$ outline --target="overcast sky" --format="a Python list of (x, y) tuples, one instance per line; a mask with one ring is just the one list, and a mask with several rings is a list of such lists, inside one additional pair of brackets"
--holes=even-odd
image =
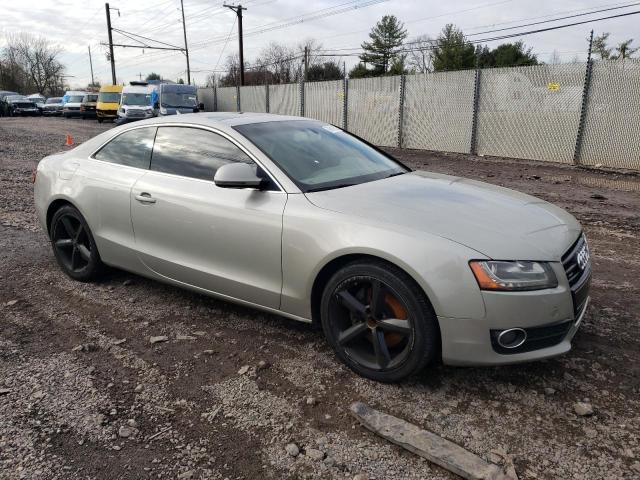
[[(592, 10), (637, 3), (629, 8), (561, 21), (556, 24), (570, 23), (586, 19), (640, 10), (640, 2), (615, 2), (604, 0), (505, 0), (461, 0), (446, 2), (427, 0), (388, 0), (375, 3), (370, 0), (351, 1), (347, 0), (245, 0), (244, 27), (246, 35), (244, 41), (246, 62), (254, 61), (262, 48), (273, 40), (294, 46), (308, 37), (318, 39), (326, 49), (346, 49), (359, 46), (377, 20), (386, 14), (394, 14), (405, 23), (410, 39), (423, 33), (435, 37), (446, 23), (454, 23), (469, 35), (496, 28), (503, 28)], [(3, 6), (0, 36), (0, 45), (4, 42), (4, 34), (23, 31), (43, 36), (63, 49), (62, 60), (66, 65), (70, 85), (84, 86), (91, 80), (87, 47), (91, 46), (95, 79), (103, 83), (111, 83), (110, 67), (105, 54), (108, 49), (100, 44), (107, 41), (104, 1), (97, 0), (22, 0), (18, 3), (7, 0)], [(222, 68), (227, 55), (238, 51), (234, 13), (222, 7), (223, 0), (184, 0), (188, 40), (191, 52), (192, 81), (203, 84), (208, 71)], [(611, 32), (611, 43), (617, 43), (628, 38), (636, 38), (636, 46), (640, 41), (640, 15), (609, 20), (526, 36), (521, 39), (545, 62), (555, 49), (562, 61), (585, 60), (588, 34), (592, 27), (597, 33)], [(111, 0), (110, 5), (121, 12), (112, 11), (112, 27), (180, 46), (183, 46), (180, 0)], [(182, 52), (115, 48), (117, 77), (119, 82), (133, 80), (152, 71), (170, 79), (185, 78), (186, 63)], [(347, 8), (355, 3), (363, 6), (339, 14), (295, 23), (296, 18), (325, 9)], [(292, 20), (293, 25), (263, 33), (250, 35), (251, 30), (270, 24), (278, 25)], [(114, 32), (114, 43), (134, 43), (131, 39)], [(555, 25), (551, 24), (505, 31), (509, 33)], [(348, 67), (358, 61), (356, 57), (342, 57)], [(231, 31), (232, 35), (225, 47), (225, 40)]]

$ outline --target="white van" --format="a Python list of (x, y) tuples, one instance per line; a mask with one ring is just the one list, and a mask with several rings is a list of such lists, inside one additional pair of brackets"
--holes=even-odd
[(158, 100), (157, 85), (150, 85), (145, 82), (131, 82), (130, 85), (123, 87), (120, 103), (118, 110), (118, 117), (120, 122), (138, 120), (148, 118), (155, 116), (154, 106)]
[(68, 118), (76, 116), (82, 116), (80, 109), (84, 96), (88, 94), (88, 92), (82, 91), (75, 91), (67, 91), (63, 97), (63, 104), (62, 113), (65, 118)]

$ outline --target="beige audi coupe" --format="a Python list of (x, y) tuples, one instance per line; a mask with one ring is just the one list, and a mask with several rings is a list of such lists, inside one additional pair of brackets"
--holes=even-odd
[(105, 265), (295, 319), (319, 324), (336, 355), (355, 372), (377, 381), (394, 382), (418, 371), (437, 358), (450, 365), (497, 365), (540, 359), (566, 353), (587, 309), (591, 267), (586, 239), (576, 218), (548, 202), (507, 189), (458, 177), (411, 170), (386, 153), (337, 127), (310, 119), (264, 114), (232, 113), (200, 113), (147, 120), (114, 128), (71, 150), (44, 158), (36, 168), (35, 201), (42, 228), (48, 233), (56, 260), (67, 275), (82, 282), (97, 279)]

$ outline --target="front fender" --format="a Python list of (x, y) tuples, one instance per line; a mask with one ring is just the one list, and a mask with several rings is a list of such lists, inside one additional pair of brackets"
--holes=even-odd
[(320, 272), (329, 262), (346, 255), (360, 254), (380, 258), (394, 264), (410, 275), (425, 292), (437, 315), (458, 318), (482, 318), (485, 314), (483, 299), (468, 265), (470, 258), (485, 258), (476, 251), (447, 239), (411, 230), (386, 227), (315, 207), (302, 195), (290, 195), (283, 221), (283, 255), (282, 260), (283, 282), (281, 311), (311, 319), (311, 293), (315, 280)]

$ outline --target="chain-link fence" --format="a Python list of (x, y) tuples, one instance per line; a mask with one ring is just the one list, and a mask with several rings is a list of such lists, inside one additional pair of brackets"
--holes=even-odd
[(475, 71), (470, 71), (449, 72), (408, 75), (406, 79), (403, 115), (402, 146), (408, 148), (465, 153), (470, 153), (475, 85)]
[(586, 112), (582, 147), (578, 161), (586, 165), (604, 165), (614, 167), (632, 169), (640, 169), (640, 59), (627, 59), (593, 63), (592, 78), (586, 105)]
[(344, 80), (337, 80), (335, 81), (329, 81), (305, 83), (304, 88), (304, 113), (305, 117), (316, 119), (341, 127), (343, 126), (344, 102)]
[(349, 131), (374, 144), (384, 146), (398, 146), (398, 135), (401, 76), (392, 76), (349, 80), (347, 98), (347, 127)]
[(272, 113), (284, 115), (300, 115), (301, 108), (300, 103), (300, 84), (296, 83), (291, 84), (275, 85), (269, 85), (269, 112)]
[(241, 111), (248, 112), (255, 112), (266, 113), (266, 86), (261, 85), (259, 86), (246, 86), (240, 87), (240, 97)]
[[(342, 127), (376, 145), (519, 158), (640, 170), (640, 59), (592, 62), (590, 73), (585, 63), (504, 68), (397, 76), (264, 86), (244, 87), (240, 89), (241, 110), (296, 116), (300, 114)], [(237, 91), (234, 86), (214, 89), (200, 89), (199, 94), (206, 110), (237, 111)]]
[(477, 150), (478, 154), (529, 159), (540, 159), (568, 163), (573, 161), (577, 132), (579, 124), (585, 72), (585, 66), (577, 64), (487, 69), (481, 72), (480, 92), (478, 110), (478, 137)]

